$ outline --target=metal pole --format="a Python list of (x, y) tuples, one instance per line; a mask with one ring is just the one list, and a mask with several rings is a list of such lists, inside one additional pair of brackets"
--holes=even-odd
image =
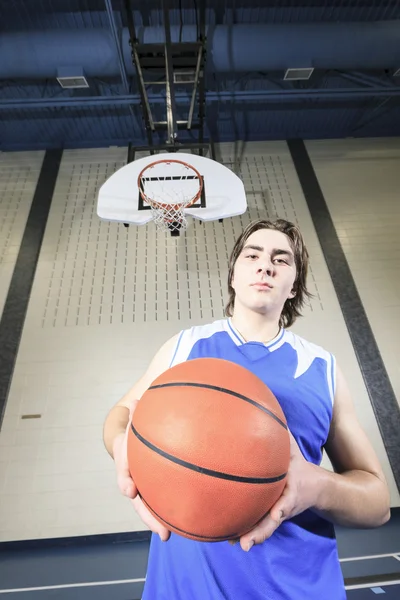
[(128, 145), (127, 164), (128, 164), (135, 160), (135, 151), (133, 147), (131, 142), (130, 141)]
[(112, 9), (111, 0), (105, 0), (105, 3), (107, 11), (111, 29), (114, 39), (117, 50), (118, 58), (120, 69), (121, 76), (125, 89), (126, 93), (129, 93), (129, 83), (126, 71), (122, 52), (119, 41), (117, 29)]
[(165, 50), (166, 72), (166, 92), (168, 139), (169, 143), (174, 144), (178, 134), (178, 130), (176, 122), (176, 109), (174, 84), (172, 59), (171, 44), (171, 38), (169, 14), (167, 3), (167, 0), (162, 1), (163, 6), (165, 33)]
[[(117, 27), (116, 25), (112, 8), (111, 0), (105, 0), (105, 3), (110, 23), (110, 27), (113, 35), (117, 51), (119, 64), (120, 68), (121, 77), (123, 84), (126, 93), (129, 94), (130, 90), (129, 86), (129, 82), (124, 62), (123, 55), (118, 35)], [(133, 119), (134, 123), (136, 123), (136, 116), (133, 109), (132, 105), (129, 105), (129, 111)]]
[[(139, 76), (139, 92), (144, 116), (144, 120), (149, 147), (153, 145), (151, 122), (151, 114), (149, 105), (146, 91), (142, 83), (143, 79), (141, 75), (140, 61), (136, 51), (136, 47), (137, 41), (130, 0), (124, 0), (124, 5), (130, 37), (130, 43), (132, 50), (131, 54), (134, 56), (136, 70)], [(151, 154), (155, 154), (153, 150), (150, 150)]]
[(140, 88), (142, 91), (142, 95), (145, 106), (147, 113), (149, 125), (152, 131), (154, 131), (154, 123), (149, 102), (147, 93), (145, 87), (142, 70), (140, 64), (140, 60), (135, 46), (133, 43), (132, 47), (132, 51), (134, 56), (135, 64), (137, 71), (140, 83)]
[[(199, 37), (203, 47), (202, 58), (202, 65), (203, 71), (199, 87), (199, 122), (200, 126), (199, 131), (199, 143), (202, 144), (204, 139), (204, 122), (206, 98), (205, 95), (205, 72), (206, 50), (206, 32), (205, 28), (206, 12), (206, 0), (200, 0), (200, 28)], [(203, 150), (200, 148), (200, 155), (203, 156)]]
[(199, 78), (200, 69), (202, 57), (202, 53), (203, 49), (201, 45), (198, 53), (198, 57), (196, 69), (194, 85), (193, 90), (190, 107), (187, 126), (187, 129), (190, 130), (192, 122), (194, 107), (197, 89)]

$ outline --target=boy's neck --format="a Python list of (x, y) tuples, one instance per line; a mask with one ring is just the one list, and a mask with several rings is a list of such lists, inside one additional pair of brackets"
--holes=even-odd
[(250, 311), (235, 310), (231, 320), (233, 325), (246, 342), (254, 341), (263, 343), (267, 343), (275, 338), (278, 334), (280, 330), (279, 319), (275, 318), (269, 318), (268, 315), (264, 315)]

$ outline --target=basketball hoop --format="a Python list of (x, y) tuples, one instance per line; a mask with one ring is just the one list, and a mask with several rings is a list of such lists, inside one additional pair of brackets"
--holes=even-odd
[(159, 229), (172, 231), (185, 230), (188, 224), (183, 210), (193, 205), (201, 196), (203, 188), (203, 179), (199, 172), (192, 166), (186, 162), (174, 159), (169, 160), (163, 159), (151, 163), (142, 170), (138, 177), (138, 188), (143, 201), (150, 205), (154, 222)]

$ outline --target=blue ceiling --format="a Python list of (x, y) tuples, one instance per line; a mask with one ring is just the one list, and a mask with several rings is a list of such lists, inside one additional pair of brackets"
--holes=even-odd
[[(209, 45), (205, 70), (205, 138), (216, 141), (285, 139), (299, 137), (307, 139), (358, 136), (400, 136), (400, 76), (393, 75), (400, 67), (400, 1), (386, 0), (299, 1), (295, 0), (206, 0), (207, 38)], [(122, 0), (0, 0), (0, 150), (89, 147), (147, 144), (136, 73), (130, 62), (126, 33), (127, 21)], [(195, 9), (205, 0), (169, 0), (171, 25), (190, 40), (199, 24)], [(162, 0), (131, 0), (135, 25), (144, 32), (163, 30)], [(86, 89), (63, 90), (56, 79), (54, 69), (70, 62), (82, 64), (90, 86)], [(159, 86), (149, 86), (148, 91), (154, 120), (166, 120), (165, 101)], [(286, 67), (314, 66), (315, 70), (308, 81), (284, 82), (283, 77)], [(177, 97), (177, 119), (186, 120), (191, 91), (183, 85)], [(124, 83), (107, 5), (111, 8), (128, 79), (128, 88)], [(198, 131), (178, 133), (180, 141), (197, 140)], [(155, 143), (165, 143), (167, 134), (159, 131), (154, 137)], [(218, 31), (232, 46), (224, 58), (224, 38), (217, 39)], [(341, 34), (329, 34), (330, 27), (342, 26)], [(218, 68), (218, 57), (226, 62), (228, 66)], [(107, 37), (110, 48), (103, 43), (103, 34)], [(256, 34), (262, 37), (255, 43)]]

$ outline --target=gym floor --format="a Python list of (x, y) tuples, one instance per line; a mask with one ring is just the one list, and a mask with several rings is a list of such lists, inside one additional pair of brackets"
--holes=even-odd
[[(92, 537), (3, 544), (0, 565), (1, 594), (6, 598), (17, 600), (46, 600), (52, 598), (63, 600), (109, 600), (140, 600), (144, 582), (149, 544), (149, 536), (146, 531), (139, 534), (127, 534), (96, 536)], [(339, 554), (349, 600), (370, 600), (377, 594), (385, 594), (387, 600), (398, 600), (400, 596), (399, 542), (400, 536), (400, 510), (394, 509), (391, 521), (379, 530), (356, 530), (337, 528)], [(369, 555), (365, 554), (367, 547)]]
[[(219, 160), (239, 174), (244, 182), (249, 206), (246, 215), (221, 222), (193, 223), (185, 234), (174, 239), (150, 226), (124, 228), (122, 224), (100, 222), (96, 214), (96, 195), (100, 185), (126, 161), (127, 148), (9, 153), (0, 154), (1, 263), (0, 278), (0, 414), (5, 410), (0, 435), (0, 594), (6, 598), (139, 599), (145, 578), (149, 533), (116, 487), (114, 467), (102, 444), (102, 427), (106, 413), (143, 372), (158, 346), (181, 328), (221, 318), (226, 291), (227, 259), (235, 237), (252, 218), (282, 216), (301, 225), (311, 256), (309, 286), (314, 298), (293, 330), (335, 353), (349, 381), (359, 419), (375, 448), (389, 483), (393, 510), (390, 522), (376, 530), (337, 529), (340, 558), (350, 599), (372, 598), (374, 594), (386, 594), (385, 598), (400, 598), (400, 443), (398, 341), (400, 337), (400, 269), (398, 179), (400, 160), (400, 140), (384, 138), (256, 143), (246, 145), (224, 144), (217, 148)], [(325, 456), (322, 466), (331, 468)]]

